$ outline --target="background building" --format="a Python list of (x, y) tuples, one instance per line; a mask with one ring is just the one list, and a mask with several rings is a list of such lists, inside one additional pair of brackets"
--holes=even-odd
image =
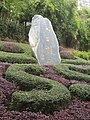
[(78, 8), (80, 9), (85, 6), (90, 8), (90, 0), (78, 0)]

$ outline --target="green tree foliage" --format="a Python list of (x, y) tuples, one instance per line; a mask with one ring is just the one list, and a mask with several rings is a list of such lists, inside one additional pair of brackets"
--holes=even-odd
[(32, 1), (28, 1), (28, 4), (26, 10), (25, 9), (24, 14), (21, 15), (20, 18), (21, 21), (31, 21), (32, 17), (36, 14), (41, 14), (41, 15), (50, 19), (53, 25), (55, 31), (58, 37), (59, 42), (61, 42), (61, 38), (66, 44), (66, 46), (71, 46), (71, 45), (75, 40), (76, 42), (76, 37), (78, 29), (77, 20), (77, 2), (74, 0), (62, 0), (58, 1), (52, 0), (34, 0)]
[(78, 36), (79, 34), (78, 39), (80, 43), (80, 50), (83, 50), (88, 51), (88, 50), (90, 46), (90, 9), (88, 8), (83, 8), (83, 9), (79, 11), (80, 20), (79, 18), (80, 23), (79, 21), (80, 25), (78, 31)]
[(77, 30), (78, 30), (77, 17), (78, 17), (77, 14), (77, 2), (74, 0), (61, 0), (63, 1), (59, 1), (59, 4), (57, 1), (58, 11), (56, 8), (56, 18), (59, 20), (57, 21), (59, 24), (58, 26), (62, 36), (61, 37), (62, 39), (65, 43), (67, 47), (69, 47), (73, 45), (76, 40)]
[(3, 1), (0, 1), (0, 20), (1, 20), (5, 21), (3, 20), (7, 19), (8, 15), (8, 11), (9, 12), (7, 7), (5, 3), (5, 0), (1, 0)]
[[(88, 50), (90, 43), (90, 26), (89, 28), (90, 22), (90, 10), (86, 8), (79, 10), (78, 9), (78, 5), (77, 0), (4, 0), (0, 1), (0, 20), (4, 22), (6, 25), (9, 24), (9, 27), (11, 22), (15, 24), (15, 25), (12, 26), (19, 26), (15, 28), (21, 28), (21, 35), (23, 32), (23, 35), (18, 37), (10, 36), (11, 35), (7, 33), (7, 36), (14, 39), (20, 38), (18, 40), (22, 39), (24, 40), (28, 39), (28, 34), (30, 27), (29, 25), (27, 28), (27, 22), (31, 22), (32, 18), (35, 14), (39, 14), (50, 19), (54, 28), (54, 30), (58, 38), (59, 43), (63, 44), (68, 47), (78, 48), (77, 47), (77, 45), (80, 49), (81, 50)], [(14, 33), (13, 31), (13, 33), (11, 32), (13, 35)], [(15, 33), (17, 36), (17, 32)], [(19, 30), (14, 30), (17, 31), (18, 31)], [(0, 28), (1, 30), (1, 25)], [(7, 31), (6, 29), (5, 31)]]

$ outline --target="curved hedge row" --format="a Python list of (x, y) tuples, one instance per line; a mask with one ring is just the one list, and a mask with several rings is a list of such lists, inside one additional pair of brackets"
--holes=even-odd
[(74, 84), (70, 86), (69, 89), (74, 96), (76, 95), (78, 97), (83, 100), (90, 100), (90, 85), (82, 84)]
[(80, 51), (76, 50), (72, 52), (74, 53), (73, 54), (77, 56), (86, 60), (90, 60), (90, 52), (88, 51), (89, 52), (84, 51)]
[[(70, 93), (68, 89), (63, 85), (55, 81), (45, 78), (41, 77), (44, 75), (44, 68), (38, 65), (23, 64), (21, 65), (15, 64), (10, 67), (9, 68), (6, 73), (6, 79), (10, 81), (14, 82), (20, 86), (20, 89), (21, 91), (14, 92), (12, 95), (11, 108), (12, 109), (20, 111), (25, 110), (29, 111), (30, 110), (35, 112), (39, 111), (46, 112), (51, 112), (56, 110), (60, 110), (60, 107), (64, 107), (64, 105), (67, 105), (70, 99)], [(37, 76), (38, 75), (40, 76)]]
[[(68, 79), (72, 79), (72, 80), (80, 80), (80, 81), (90, 82), (90, 75), (84, 74), (84, 73), (82, 73), (82, 71), (80, 70), (84, 68), (78, 69), (78, 66), (77, 69), (78, 69), (78, 73), (76, 69), (74, 69), (74, 67), (76, 68), (74, 65), (70, 65), (70, 64), (60, 64), (60, 65), (55, 65), (53, 68), (57, 72), (57, 74), (62, 75), (64, 77)], [(88, 70), (88, 68), (85, 69)], [(72, 69), (71, 68), (72, 68)], [(74, 70), (73, 69), (74, 69)]]
[(72, 65), (74, 66), (69, 66), (69, 69), (75, 71), (79, 72), (90, 75), (90, 67), (84, 67), (83, 69), (83, 66), (78, 66)]
[(60, 61), (64, 64), (68, 64), (81, 65), (90, 65), (90, 62), (80, 58), (76, 58), (75, 60), (67, 59), (63, 59)]
[[(37, 63), (37, 61), (33, 52), (30, 46), (31, 45), (20, 43), (16, 43), (8, 42), (0, 41), (0, 61), (2, 62), (17, 63), (21, 63), (19, 64), (24, 63)], [(3, 47), (5, 43), (10, 43), (18, 45), (20, 47), (21, 53), (17, 53), (5, 52), (3, 48)]]

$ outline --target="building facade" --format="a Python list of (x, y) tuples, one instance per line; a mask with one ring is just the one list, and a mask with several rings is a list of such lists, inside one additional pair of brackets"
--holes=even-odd
[(81, 9), (83, 8), (81, 7), (89, 7), (90, 9), (90, 0), (78, 0), (78, 8)]

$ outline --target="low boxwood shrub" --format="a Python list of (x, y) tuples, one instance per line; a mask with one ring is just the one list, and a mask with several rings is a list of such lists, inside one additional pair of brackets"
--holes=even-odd
[(89, 75), (82, 73), (80, 72), (82, 71), (78, 71), (78, 72), (74, 70), (71, 70), (71, 66), (73, 65), (65, 64), (59, 64), (61, 65), (56, 65), (52, 68), (56, 71), (57, 74), (61, 75), (66, 78), (69, 79), (74, 80), (78, 80), (88, 82), (90, 82), (90, 75)]
[(69, 64), (80, 65), (90, 65), (90, 62), (79, 58), (74, 59), (76, 60), (68, 59), (62, 59), (61, 62), (65, 64)]
[(90, 75), (90, 67), (86, 66), (87, 67), (79, 66), (71, 65), (73, 66), (69, 66), (69, 69), (72, 70), (86, 74)]
[(81, 99), (84, 100), (90, 100), (90, 85), (84, 84), (74, 84), (70, 86), (69, 89), (73, 96), (75, 96), (75, 95)]
[[(8, 45), (10, 45), (12, 47), (13, 44), (14, 46), (18, 46), (18, 48), (20, 48), (20, 50), (19, 49), (15, 51), (17, 51), (19, 50), (20, 53), (10, 53), (10, 52), (5, 52), (5, 49), (4, 49), (5, 47), (2, 46), (5, 46), (5, 42), (4, 41), (0, 41), (0, 61), (2, 61), (2, 62), (9, 62), (9, 63), (20, 63), (21, 64), (21, 63), (37, 63), (37, 60), (36, 60), (35, 56), (31, 48), (30, 45), (27, 44), (23, 44), (23, 43), (12, 43), (12, 42), (9, 42), (9, 43), (7, 42)], [(13, 47), (12, 50), (11, 50), (11, 48), (10, 49), (8, 49), (9, 48), (9, 46), (7, 47), (8, 51), (10, 51), (10, 50), (14, 52), (15, 50), (13, 50)]]
[(32, 74), (31, 73), (34, 75), (43, 76), (45, 71), (44, 68), (40, 66), (35, 64), (36, 65), (32, 64), (34, 65), (29, 65), (29, 67), (25, 68), (25, 72)]
[(73, 52), (74, 54), (75, 55), (86, 60), (90, 60), (90, 52), (82, 51), (75, 51)]
[[(38, 65), (23, 64), (21, 65), (15, 64), (11, 66), (10, 66), (6, 72), (6, 79), (15, 83), (20, 86), (20, 90), (22, 91), (17, 91), (12, 94), (11, 106), (9, 107), (12, 109), (20, 111), (26, 110), (28, 111), (41, 112), (39, 111), (46, 113), (46, 112), (50, 112), (61, 109), (60, 108), (60, 107), (64, 107), (64, 105), (66, 106), (70, 100), (70, 93), (68, 89), (63, 85), (62, 84), (57, 82), (50, 79), (44, 78), (36, 75), (43, 75), (45, 70), (44, 69), (44, 68)], [(28, 73), (25, 71), (29, 69), (31, 68), (31, 72), (29, 73)], [(32, 75), (35, 73), (33, 73), (36, 67), (35, 75)]]

